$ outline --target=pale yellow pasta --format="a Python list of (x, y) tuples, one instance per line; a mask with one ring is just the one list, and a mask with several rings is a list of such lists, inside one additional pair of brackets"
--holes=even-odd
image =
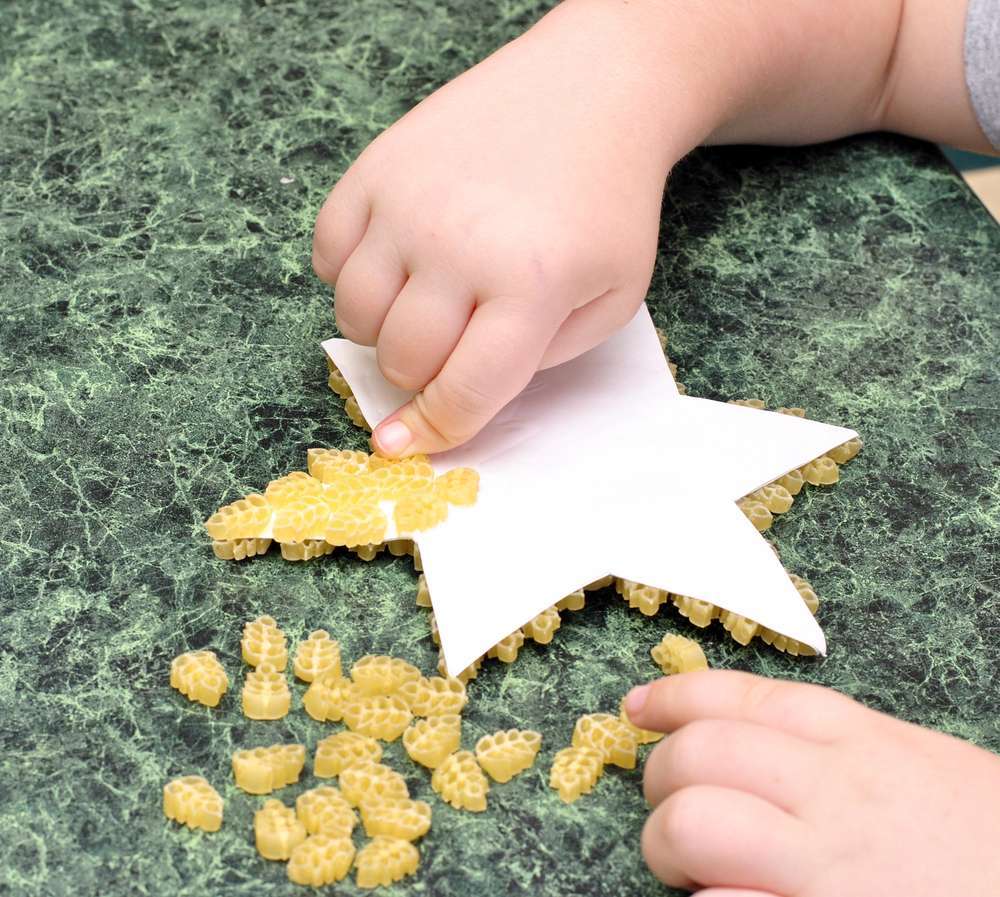
[(395, 557), (400, 557), (413, 554), (413, 542), (409, 539), (393, 539), (386, 542), (386, 549)]
[(729, 404), (761, 410), (766, 408), (764, 401), (759, 399), (740, 399), (738, 400), (731, 400), (727, 403)]
[(244, 662), (255, 667), (263, 663), (268, 663), (277, 671), (284, 671), (287, 664), (287, 639), (284, 633), (278, 626), (273, 617), (262, 616), (245, 624), (241, 641), (241, 649)]
[(382, 758), (382, 747), (374, 738), (354, 732), (346, 731), (336, 733), (320, 740), (317, 744), (314, 765), (315, 776), (326, 778), (337, 776), (346, 768), (356, 763), (366, 760), (377, 762)]
[(414, 716), (427, 717), (442, 715), (459, 714), (467, 704), (468, 698), (466, 687), (460, 679), (453, 677), (420, 677), (401, 686), (397, 694), (407, 705)]
[(361, 815), (366, 834), (370, 837), (383, 836), (412, 841), (422, 837), (430, 828), (432, 815), (430, 805), (425, 802), (408, 798), (382, 798), (364, 802), (361, 806)]
[(171, 662), (170, 685), (179, 691), (191, 701), (198, 702), (210, 707), (216, 707), (228, 688), (229, 681), (226, 673), (214, 652), (204, 650), (184, 653), (178, 656)]
[(780, 413), (801, 418), (805, 418), (805, 409), (798, 407), (780, 407), (775, 409), (777, 413)]
[(232, 765), (235, 781), (238, 787), (249, 793), (256, 794), (266, 794), (298, 781), (305, 761), (305, 747), (300, 744), (276, 744), (269, 747), (261, 747), (236, 751), (232, 757)]
[(787, 512), (792, 506), (794, 500), (790, 492), (783, 486), (776, 483), (772, 483), (761, 488), (750, 494), (747, 498), (763, 503), (771, 514), (778, 514)]
[(568, 610), (569, 611), (578, 611), (583, 609), (586, 601), (585, 594), (585, 590), (581, 588), (573, 592), (561, 599), (555, 606), (558, 611)]
[(519, 629), (513, 632), (489, 649), (487, 656), (491, 658), (495, 658), (504, 663), (511, 663), (515, 661), (518, 655), (520, 649), (523, 645), (525, 638), (523, 630)]
[(844, 464), (853, 459), (860, 451), (863, 445), (861, 440), (857, 437), (853, 437), (852, 439), (842, 444), (827, 452), (828, 456), (839, 465)]
[(685, 617), (694, 625), (700, 628), (708, 627), (711, 622), (719, 616), (720, 608), (706, 601), (685, 596), (673, 594), (671, 598), (681, 615)]
[(416, 667), (404, 660), (386, 655), (366, 655), (358, 660), (351, 669), (351, 677), (360, 693), (364, 695), (395, 695), (404, 684), (420, 679), (421, 675)]
[(209, 536), (215, 541), (223, 541), (260, 538), (270, 522), (272, 514), (272, 508), (268, 499), (264, 495), (253, 494), (221, 508), (204, 523)]
[(387, 798), (409, 798), (409, 791), (405, 781), (399, 773), (382, 764), (369, 761), (362, 761), (346, 768), (341, 774), (339, 780), (341, 793), (352, 807), (362, 806), (366, 801)]
[(450, 677), (448, 672), (443, 653), (440, 653), (437, 669), (442, 677), (458, 679), (461, 683), (466, 684), (471, 680), (476, 678), (479, 670), (482, 664), (483, 657), (475, 659), (469, 666), (457, 673), (454, 677)]
[(623, 697), (620, 707), (620, 720), (627, 726), (639, 745), (647, 744), (657, 742), (664, 737), (664, 733), (640, 728), (634, 725), (628, 717), (625, 707), (625, 698)]
[(336, 837), (350, 837), (357, 822), (357, 816), (351, 805), (336, 787), (324, 785), (303, 792), (296, 800), (296, 814), (308, 834), (324, 834)]
[(190, 775), (175, 779), (166, 784), (163, 789), (163, 811), (166, 817), (180, 824), (210, 832), (218, 831), (221, 827), (223, 819), (223, 801), (217, 791), (201, 776)]
[(393, 741), (399, 737), (410, 723), (412, 715), (404, 700), (396, 695), (364, 695), (356, 694), (344, 703), (343, 718), (345, 723), (351, 730), (360, 734), (386, 741)]
[(485, 811), (487, 804), (487, 794), (489, 790), (489, 783), (474, 755), (469, 751), (458, 751), (445, 759), (433, 772), (431, 786), (443, 800), (455, 808), (478, 812)]
[(708, 669), (708, 664), (701, 646), (695, 640), (676, 634), (667, 634), (650, 652), (653, 659), (665, 675)]
[(539, 732), (531, 730), (508, 729), (484, 736), (478, 740), (475, 749), (475, 754), (480, 766), (497, 782), (505, 783), (528, 768), (533, 764), (541, 745), (542, 736)]
[(459, 749), (461, 738), (461, 718), (456, 713), (415, 720), (403, 734), (403, 745), (408, 755), (413, 761), (431, 769), (436, 768), (450, 755)]
[(352, 395), (345, 400), (344, 408), (350, 420), (357, 426), (369, 432), (372, 432), (372, 428), (365, 418), (355, 397)]
[(288, 860), (294, 848), (303, 842), (307, 836), (305, 827), (292, 808), (286, 806), (279, 800), (269, 798), (255, 814), (254, 821), (255, 844), (258, 851), (265, 859), (280, 861)]
[(283, 559), (289, 561), (307, 561), (328, 555), (335, 550), (335, 546), (322, 539), (305, 539), (300, 542), (288, 542), (280, 543), (281, 554)]
[(356, 687), (352, 681), (331, 673), (327, 673), (320, 676), (312, 682), (303, 697), (303, 707), (312, 718), (321, 721), (337, 722), (343, 719), (344, 706), (358, 695)]
[(417, 606), (430, 608), (432, 606), (430, 594), (427, 585), (425, 576), (421, 574), (418, 579), (418, 583), (416, 599)]
[(668, 600), (670, 596), (668, 592), (625, 579), (617, 579), (616, 584), (616, 589), (623, 598), (628, 601), (630, 607), (637, 609), (645, 616), (655, 616), (661, 605)]
[(377, 556), (384, 550), (385, 545), (381, 543), (377, 544), (359, 545), (352, 549), (353, 553), (360, 559), (366, 562), (373, 560)]
[(592, 582), (584, 587), (584, 591), (593, 591), (602, 589), (614, 584), (616, 578), (612, 575), (608, 575)]
[(741, 510), (759, 532), (763, 532), (770, 528), (773, 522), (773, 515), (766, 505), (762, 502), (749, 497), (738, 500), (737, 505)]
[(215, 556), (221, 559), (241, 561), (247, 558), (265, 554), (270, 548), (272, 540), (268, 538), (250, 538), (248, 539), (214, 540), (212, 546)]
[(801, 469), (802, 475), (806, 482), (814, 486), (835, 484), (839, 478), (839, 468), (836, 462), (827, 454), (808, 463)]
[(634, 735), (618, 716), (605, 713), (591, 713), (578, 718), (573, 732), (572, 745), (576, 747), (589, 747), (601, 753), (604, 764), (610, 763), (625, 769), (634, 769), (636, 764), (637, 741)]
[(355, 847), (349, 837), (338, 837), (326, 834), (316, 834), (309, 837), (293, 850), (287, 868), (287, 873), (290, 880), (297, 884), (315, 887), (320, 887), (342, 880), (349, 872), (355, 857)]
[(469, 468), (454, 468), (436, 479), (434, 483), (435, 492), (448, 503), (457, 506), (469, 506), (475, 503), (478, 495), (480, 479), (478, 472)]
[(524, 637), (531, 639), (540, 644), (547, 644), (551, 642), (555, 632), (559, 629), (561, 622), (559, 611), (553, 606), (542, 612), (523, 626)]
[(416, 493), (411, 495), (405, 495), (396, 501), (393, 514), (397, 531), (401, 533), (414, 533), (432, 528), (445, 520), (448, 513), (448, 504), (446, 500), (433, 493)]
[(413, 844), (403, 839), (377, 836), (359, 851), (355, 862), (356, 870), (356, 882), (358, 886), (365, 889), (389, 885), (415, 873), (419, 865), (419, 852)]
[(242, 706), (244, 714), (249, 718), (260, 720), (271, 720), (283, 718), (290, 709), (291, 694), (284, 674), (279, 672), (270, 663), (260, 663), (256, 669), (248, 672), (242, 693)]
[(805, 483), (801, 470), (796, 469), (789, 472), (776, 480), (775, 483), (781, 486), (788, 491), (790, 495), (795, 496), (799, 494)]
[(758, 623), (744, 616), (723, 610), (719, 618), (723, 626), (733, 639), (742, 645), (746, 646), (750, 643), (760, 628)]
[(590, 792), (603, 773), (604, 762), (601, 752), (589, 747), (568, 747), (557, 752), (554, 758), (549, 781), (550, 787), (556, 790), (563, 801), (569, 803)]
[(328, 631), (320, 629), (311, 632), (308, 638), (299, 644), (293, 663), (293, 670), (296, 677), (306, 682), (311, 682), (321, 676), (329, 674), (340, 676), (342, 672), (340, 647), (338, 642), (330, 637)]

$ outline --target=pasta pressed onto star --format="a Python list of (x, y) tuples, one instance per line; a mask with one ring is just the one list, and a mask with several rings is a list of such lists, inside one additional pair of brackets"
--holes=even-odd
[(433, 528), (445, 520), (448, 514), (448, 501), (434, 493), (419, 493), (401, 497), (395, 504), (394, 513), (394, 520), (398, 531), (413, 533)]
[(399, 737), (410, 723), (413, 715), (403, 699), (394, 695), (368, 695), (354, 694), (345, 703), (343, 709), (343, 719), (348, 728), (357, 733), (385, 741), (393, 741)]
[(625, 579), (616, 579), (616, 589), (623, 598), (628, 601), (630, 607), (639, 610), (644, 616), (652, 616), (656, 615), (661, 605), (668, 600), (670, 596), (668, 592)]
[(416, 840), (426, 834), (431, 825), (432, 814), (430, 805), (425, 802), (408, 798), (383, 798), (366, 801), (361, 805), (361, 817), (366, 834), (370, 837), (384, 836), (410, 841)]
[(217, 791), (202, 776), (188, 775), (172, 780), (163, 787), (163, 811), (166, 817), (180, 824), (210, 832), (218, 831), (221, 827), (223, 819), (223, 801)]
[(694, 625), (700, 628), (704, 628), (710, 625), (712, 621), (718, 617), (720, 609), (709, 602), (687, 596), (672, 594), (671, 599), (681, 615), (685, 617)]
[(359, 692), (364, 695), (392, 695), (397, 693), (402, 686), (421, 678), (420, 671), (413, 665), (402, 659), (385, 655), (365, 655), (355, 662), (351, 669), (351, 677)]
[(313, 788), (302, 793), (296, 800), (295, 811), (306, 832), (310, 834), (324, 834), (336, 837), (350, 837), (357, 822), (357, 816), (351, 805), (336, 787), (323, 785)]
[(422, 573), (418, 578), (416, 601), (417, 606), (431, 608), (432, 604), (425, 577)]
[(345, 411), (350, 419), (354, 424), (370, 433), (373, 429), (365, 418), (355, 397), (352, 395), (345, 400), (344, 407)]
[(263, 663), (268, 663), (277, 671), (285, 670), (287, 663), (287, 638), (273, 617), (265, 615), (245, 624), (241, 641), (241, 650), (244, 661), (251, 666), (255, 667)]
[(558, 611), (566, 610), (575, 612), (583, 609), (586, 602), (585, 590), (581, 588), (571, 593), (558, 601), (555, 606)]
[(305, 762), (305, 747), (300, 744), (276, 744), (270, 746), (239, 750), (232, 755), (232, 765), (235, 781), (238, 787), (251, 794), (266, 794), (297, 782)]
[[(785, 636), (765, 627), (760, 627), (758, 634), (762, 641), (778, 650), (793, 656), (812, 656), (816, 653), (814, 649), (803, 643)], [(791, 572), (789, 576), (807, 607), (814, 616), (818, 612), (819, 598), (808, 582)]]
[(449, 504), (457, 506), (470, 506), (475, 503), (478, 493), (480, 481), (478, 472), (469, 468), (453, 468), (436, 479), (434, 486), (435, 493)]
[(220, 559), (241, 561), (247, 558), (265, 554), (269, 549), (272, 543), (271, 539), (250, 538), (250, 539), (217, 540), (212, 542), (213, 553)]
[(330, 554), (335, 550), (336, 546), (329, 543), (322, 539), (305, 539), (300, 542), (279, 543), (282, 559), (289, 561), (307, 561)]
[(406, 752), (413, 761), (433, 770), (443, 763), (445, 759), (459, 749), (461, 738), (461, 717), (455, 713), (415, 720), (406, 730), (403, 735), (403, 745)]
[(228, 676), (213, 651), (201, 651), (187, 652), (176, 657), (171, 664), (170, 685), (190, 700), (211, 707), (216, 707), (229, 686)]
[(431, 783), (433, 789), (446, 802), (455, 808), (478, 812), (484, 812), (487, 806), (487, 794), (489, 790), (489, 783), (472, 752), (460, 750), (447, 757), (433, 772)]
[(773, 515), (765, 503), (750, 497), (746, 497), (736, 502), (739, 508), (759, 532), (763, 532), (769, 529), (773, 522)]
[(311, 682), (323, 675), (331, 674), (338, 677), (342, 675), (340, 644), (330, 637), (328, 631), (320, 629), (311, 632), (307, 639), (299, 644), (293, 663), (293, 670), (296, 677), (306, 682)]
[(314, 774), (320, 777), (327, 778), (340, 775), (343, 770), (359, 762), (366, 761), (379, 762), (382, 757), (382, 747), (375, 738), (354, 732), (347, 731), (333, 734), (317, 742), (314, 764)]
[(296, 815), (295, 811), (276, 799), (268, 799), (254, 815), (254, 824), (255, 844), (258, 851), (264, 858), (277, 861), (288, 860), (294, 848), (303, 842), (307, 836), (306, 828)]
[(708, 669), (708, 664), (701, 646), (695, 640), (676, 634), (667, 634), (650, 652), (653, 660), (660, 668), (664, 675), (670, 675), (698, 670)]
[(572, 803), (581, 796), (590, 792), (603, 773), (604, 763), (602, 753), (592, 747), (581, 746), (564, 748), (556, 753), (550, 772), (549, 785), (558, 792), (560, 798), (567, 803)]
[(271, 663), (262, 663), (247, 673), (242, 693), (242, 706), (245, 717), (258, 720), (273, 720), (282, 718), (290, 711), (291, 695), (284, 673), (278, 672)]
[(337, 882), (346, 877), (350, 870), (355, 857), (355, 847), (349, 837), (339, 837), (326, 834), (316, 834), (310, 836), (293, 850), (287, 868), (287, 874), (290, 880), (297, 884), (315, 887), (319, 887)]
[(576, 721), (571, 744), (575, 747), (588, 747), (600, 752), (604, 764), (612, 764), (625, 769), (634, 769), (636, 764), (637, 741), (634, 735), (618, 716), (605, 713), (585, 714)]
[[(483, 658), (479, 657), (470, 664), (464, 669), (450, 678), (457, 678), (461, 683), (466, 684), (471, 680), (476, 678), (481, 667)], [(440, 653), (437, 666), (437, 670), (442, 677), (448, 678), (449, 676), (443, 653)]]
[(409, 791), (405, 781), (399, 773), (385, 765), (369, 761), (362, 761), (345, 768), (339, 778), (340, 792), (352, 807), (362, 806), (366, 801), (385, 798), (409, 798)]
[(419, 851), (411, 842), (401, 839), (382, 836), (377, 836), (358, 852), (355, 862), (356, 870), (356, 882), (359, 887), (367, 889), (391, 884), (415, 873), (419, 865)]
[(543, 611), (522, 627), (525, 637), (531, 639), (540, 644), (546, 644), (550, 643), (555, 633), (559, 628), (561, 624), (560, 614), (556, 607), (552, 606)]
[(541, 746), (541, 733), (531, 730), (507, 729), (484, 736), (477, 741), (475, 748), (475, 756), (480, 766), (497, 782), (506, 783), (515, 776), (532, 766)]
[(495, 658), (506, 664), (514, 662), (517, 658), (519, 652), (525, 641), (525, 635), (522, 629), (517, 629), (488, 650), (487, 656), (491, 658)]
[(834, 485), (839, 479), (839, 468), (836, 462), (827, 454), (810, 462), (801, 468), (802, 477), (811, 485), (818, 486)]

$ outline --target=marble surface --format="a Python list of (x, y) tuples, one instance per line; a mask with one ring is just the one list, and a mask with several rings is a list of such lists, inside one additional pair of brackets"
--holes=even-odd
[[(308, 271), (310, 226), (325, 192), (365, 143), (420, 97), (534, 20), (543, 4), (413, 0), (169, 3), (66, 0), (7, 4), (0, 17), (0, 540), (0, 896), (301, 894), (252, 849), (251, 816), (260, 799), (237, 793), (227, 767), (232, 749), (296, 738), (311, 746), (326, 731), (297, 708), (281, 723), (251, 723), (238, 713), (240, 625), (261, 611), (275, 614), (295, 640), (323, 625), (342, 639), (347, 657), (390, 650), (430, 668), (434, 659), (425, 612), (413, 606), (415, 576), (407, 560), (382, 558), (368, 564), (340, 554), (308, 564), (285, 564), (276, 554), (237, 565), (214, 559), (199, 524), (219, 505), (301, 465), (308, 445), (363, 446), (327, 387), (319, 340), (332, 334), (328, 296)], [(833, 490), (809, 490), (773, 528), (787, 565), (815, 584), (832, 652), (823, 660), (789, 659), (759, 644), (742, 650), (717, 628), (698, 634), (712, 663), (831, 685), (879, 708), (1000, 750), (998, 406), (1000, 231), (931, 147), (899, 139), (868, 137), (808, 150), (722, 150), (695, 153), (677, 169), (665, 203), (660, 257), (649, 301), (692, 394), (797, 405), (863, 432), (867, 446)], [(581, 712), (613, 707), (631, 683), (654, 676), (647, 650), (667, 631), (695, 632), (670, 610), (648, 620), (605, 593), (567, 621), (549, 648), (529, 647), (514, 666), (490, 665), (473, 684), (465, 740), (517, 723), (542, 729), (546, 741), (538, 768), (493, 792), (485, 815), (462, 814), (437, 804), (420, 874), (393, 894), (659, 894), (637, 850), (644, 810), (638, 773), (609, 772), (589, 799), (564, 807), (545, 786), (546, 767)], [(174, 774), (204, 773), (226, 797), (226, 824), (215, 836), (179, 830), (161, 817), (160, 788)], [(168, 687), (168, 660), (185, 649), (216, 649), (236, 686), (218, 711), (191, 705)], [(421, 798), (430, 794), (428, 778), (402, 761), (399, 745), (388, 749)]]

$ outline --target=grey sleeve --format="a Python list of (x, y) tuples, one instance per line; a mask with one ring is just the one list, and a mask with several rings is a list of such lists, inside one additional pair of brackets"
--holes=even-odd
[(973, 106), (983, 131), (996, 150), (1000, 153), (1000, 0), (969, 0), (965, 34), (965, 45), (964, 50), (966, 79)]

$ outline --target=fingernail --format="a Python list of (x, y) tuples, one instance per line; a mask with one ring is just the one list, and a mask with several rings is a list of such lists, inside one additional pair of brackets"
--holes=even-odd
[(641, 712), (647, 701), (650, 685), (645, 684), (632, 689), (626, 698), (625, 705), (626, 711), (630, 718), (635, 715)]
[(373, 435), (379, 449), (387, 455), (398, 455), (404, 451), (414, 439), (408, 426), (402, 420), (395, 420), (378, 427)]

